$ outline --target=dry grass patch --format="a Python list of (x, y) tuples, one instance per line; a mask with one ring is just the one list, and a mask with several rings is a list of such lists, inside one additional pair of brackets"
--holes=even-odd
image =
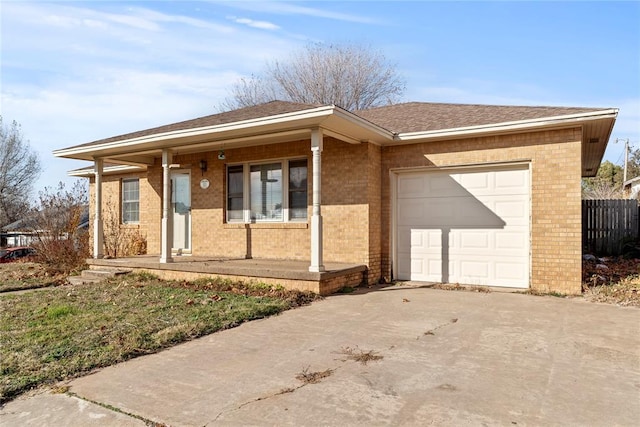
[(324, 371), (309, 372), (309, 367), (302, 369), (302, 372), (295, 377), (300, 381), (305, 384), (314, 384), (319, 382), (323, 379), (330, 376), (334, 370), (332, 369), (328, 369)]
[(0, 293), (5, 292), (56, 286), (66, 283), (66, 275), (52, 273), (39, 263), (27, 262), (16, 262), (12, 263), (0, 264)]
[(375, 361), (383, 359), (383, 356), (378, 354), (373, 350), (366, 351), (362, 350), (357, 347), (354, 348), (350, 347), (343, 347), (338, 353), (346, 356), (346, 360), (352, 360), (360, 363), (364, 365), (371, 361)]
[(628, 259), (621, 257), (615, 258), (603, 258), (590, 261), (583, 261), (583, 296), (588, 301), (614, 304), (622, 306), (631, 306), (640, 307), (640, 259)]
[(636, 275), (632, 275), (622, 279), (618, 282), (613, 284), (588, 287), (583, 294), (586, 300), (594, 302), (609, 303), (624, 306), (631, 306), (640, 307), (640, 276)]
[(92, 370), (156, 351), (215, 331), (236, 326), (246, 321), (272, 315), (312, 300), (314, 296), (264, 285), (247, 285), (240, 282), (221, 281), (177, 282), (161, 281), (150, 275), (127, 275), (96, 284), (77, 286), (62, 286), (41, 291), (18, 294), (0, 294), (0, 403), (34, 387), (81, 375)]

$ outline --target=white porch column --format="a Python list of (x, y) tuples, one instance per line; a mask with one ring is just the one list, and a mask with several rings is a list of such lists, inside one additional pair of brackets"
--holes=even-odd
[(102, 179), (104, 164), (103, 159), (97, 158), (94, 161), (95, 185), (95, 206), (93, 230), (93, 257), (96, 259), (100, 259), (104, 257), (103, 247), (104, 237), (102, 213)]
[(169, 263), (173, 262), (171, 251), (172, 247), (172, 222), (171, 199), (171, 187), (170, 166), (172, 162), (172, 153), (167, 149), (163, 149), (162, 156), (163, 177), (162, 208), (161, 233), (161, 254), (160, 263)]
[(326, 270), (323, 264), (323, 240), (321, 206), (321, 153), (323, 149), (323, 138), (322, 129), (312, 129), (311, 136), (312, 164), (313, 169), (312, 182), (312, 206), (311, 229), (311, 264), (309, 268), (309, 272), (321, 272)]

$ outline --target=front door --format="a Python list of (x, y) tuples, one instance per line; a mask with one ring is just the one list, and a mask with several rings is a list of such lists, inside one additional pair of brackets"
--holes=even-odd
[(180, 254), (191, 252), (191, 220), (190, 173), (187, 171), (172, 171), (171, 176), (171, 186), (172, 192), (171, 201), (173, 213), (173, 235), (172, 252)]

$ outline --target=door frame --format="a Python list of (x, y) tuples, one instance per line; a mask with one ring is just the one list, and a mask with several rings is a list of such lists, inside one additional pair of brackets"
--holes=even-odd
[[(170, 193), (171, 201), (170, 199), (171, 211), (171, 251), (173, 255), (190, 255), (192, 252), (192, 200), (192, 178), (190, 169), (171, 169), (170, 174), (171, 189)], [(178, 249), (173, 247), (175, 228), (175, 222), (173, 202), (173, 196), (174, 194), (173, 189), (174, 181), (173, 179), (175, 175), (187, 175), (189, 182), (189, 198), (188, 235), (188, 248), (184, 248)]]

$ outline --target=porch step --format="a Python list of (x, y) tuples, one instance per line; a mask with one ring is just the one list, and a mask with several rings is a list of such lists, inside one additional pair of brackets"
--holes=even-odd
[(128, 269), (114, 268), (103, 267), (99, 269), (95, 269), (83, 270), (81, 273), (81, 277), (89, 279), (93, 279), (95, 278), (101, 280), (107, 278), (115, 277), (115, 276), (129, 273), (133, 270)]
[(95, 269), (83, 270), (80, 276), (71, 276), (66, 279), (73, 285), (79, 285), (93, 283), (97, 283), (105, 279), (129, 273), (133, 270), (128, 269), (104, 267), (100, 269)]

